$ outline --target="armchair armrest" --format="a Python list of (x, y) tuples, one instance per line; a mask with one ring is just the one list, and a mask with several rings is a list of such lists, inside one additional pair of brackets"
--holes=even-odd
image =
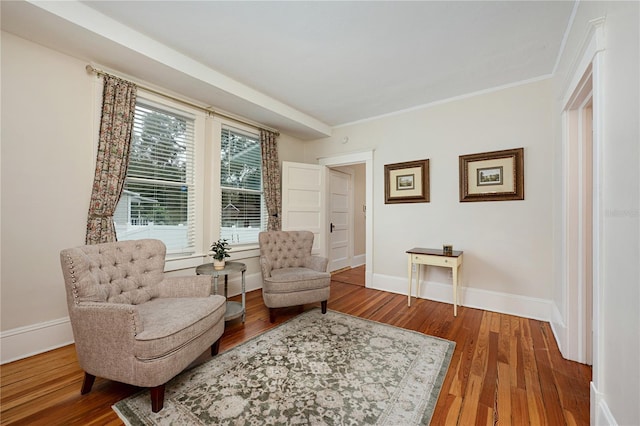
[(270, 261), (265, 257), (260, 256), (260, 265), (263, 279), (265, 278), (269, 278), (271, 275), (272, 265)]
[(165, 277), (158, 285), (159, 297), (164, 298), (195, 297), (208, 297), (211, 293), (211, 276), (197, 275), (195, 276), (187, 276)]
[(70, 312), (70, 317), (80, 366), (90, 374), (99, 375), (110, 365), (116, 365), (123, 364), (122, 360), (128, 356), (132, 357), (136, 334), (144, 328), (139, 317), (136, 305), (96, 302), (81, 302), (73, 307)]
[(132, 340), (138, 332), (143, 331), (142, 323), (139, 317), (136, 305), (115, 303), (99, 302), (81, 302), (74, 306), (71, 317), (74, 333), (77, 331), (101, 334), (100, 339), (107, 337), (109, 333), (104, 333), (105, 324), (109, 324), (111, 330), (117, 330), (119, 335), (129, 334)]
[(319, 272), (326, 272), (327, 270), (328, 263), (328, 259), (324, 257), (318, 256), (310, 256), (307, 261), (305, 266), (308, 268), (312, 269)]

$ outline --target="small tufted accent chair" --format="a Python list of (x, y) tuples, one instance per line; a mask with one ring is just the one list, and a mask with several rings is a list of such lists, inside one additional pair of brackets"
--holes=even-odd
[(159, 240), (145, 239), (84, 246), (62, 250), (60, 256), (66, 290), (68, 307), (79, 363), (85, 374), (81, 395), (90, 391), (96, 376), (151, 389), (152, 412), (158, 412), (163, 408), (165, 383), (182, 371), (209, 347), (213, 357), (218, 351), (220, 338), (224, 331), (225, 297), (211, 294), (210, 276), (164, 277), (166, 246)]
[(326, 313), (330, 289), (331, 276), (327, 271), (328, 259), (311, 255), (314, 237), (313, 233), (309, 231), (268, 231), (259, 233), (260, 257), (260, 263), (263, 281), (262, 293), (265, 304), (269, 309), (271, 322), (275, 322), (275, 308), (301, 305), (321, 301), (322, 313)]

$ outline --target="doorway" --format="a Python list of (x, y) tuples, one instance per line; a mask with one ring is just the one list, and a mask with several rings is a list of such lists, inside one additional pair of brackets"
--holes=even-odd
[[(358, 202), (359, 207), (356, 205), (353, 210), (355, 215), (361, 207), (364, 218), (364, 255), (360, 257), (364, 259), (365, 269), (365, 287), (371, 287), (373, 278), (373, 267), (372, 263), (373, 255), (373, 209), (367, 207), (371, 206), (373, 198), (373, 151), (362, 152), (340, 155), (329, 157), (319, 159), (319, 165), (329, 168), (337, 168), (345, 166), (362, 167), (357, 165), (363, 165), (364, 169), (364, 185), (363, 202)], [(356, 263), (362, 263), (362, 260), (357, 260)]]
[[(360, 163), (347, 166), (333, 167), (328, 169), (329, 193), (327, 197), (328, 201), (328, 212), (327, 216), (330, 224), (329, 243), (329, 271), (331, 272), (347, 268), (354, 268), (362, 266), (361, 271), (364, 271), (365, 258), (366, 236), (365, 163)], [(364, 274), (362, 280), (364, 284)]]

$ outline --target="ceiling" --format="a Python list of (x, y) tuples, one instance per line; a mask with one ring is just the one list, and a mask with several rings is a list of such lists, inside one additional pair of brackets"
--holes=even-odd
[(571, 1), (439, 1), (393, 2), (371, 1), (342, 2), (148, 1), (72, 1), (61, 2), (1, 1), (2, 30), (69, 54), (94, 65), (195, 100), (199, 103), (241, 116), (305, 140), (329, 136), (333, 127), (434, 103), (464, 95), (550, 76), (553, 72), (567, 32), (575, 3)]

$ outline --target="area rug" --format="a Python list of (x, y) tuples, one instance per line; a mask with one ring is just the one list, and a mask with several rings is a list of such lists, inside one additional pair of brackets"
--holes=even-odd
[(181, 374), (167, 384), (163, 411), (152, 414), (149, 391), (140, 392), (112, 406), (126, 425), (394, 425), (429, 424), (455, 346), (454, 342), (332, 311), (324, 315), (315, 308), (221, 354), (207, 362)]

